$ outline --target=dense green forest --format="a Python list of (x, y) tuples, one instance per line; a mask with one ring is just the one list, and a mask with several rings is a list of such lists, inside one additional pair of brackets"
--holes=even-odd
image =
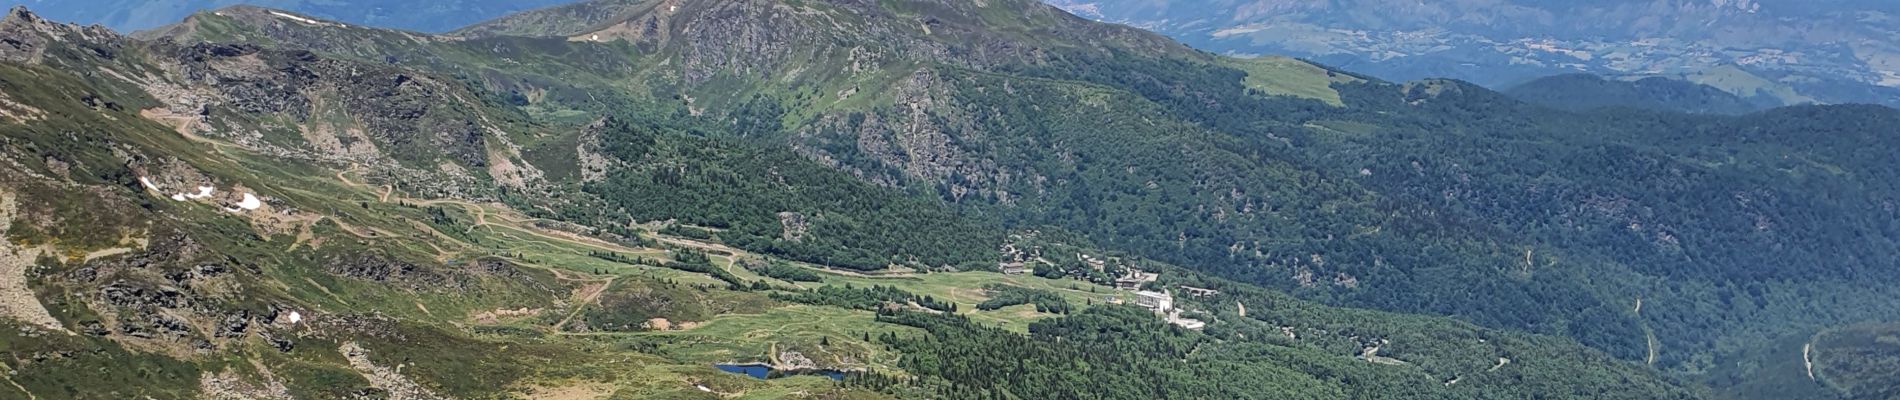
[[(1625, 376), (1625, 384), (1590, 386), (1580, 379), (1555, 376), (1534, 377), (1535, 386), (1466, 381), (1445, 382), (1408, 367), (1397, 367), (1323, 354), (1314, 349), (1270, 344), (1266, 341), (1220, 340), (1206, 334), (1161, 323), (1148, 310), (1127, 306), (1104, 306), (1033, 324), (1027, 336), (980, 325), (962, 317), (903, 312), (880, 314), (879, 321), (925, 328), (930, 334), (918, 337), (887, 335), (878, 339), (907, 355), (901, 366), (924, 379), (912, 383), (928, 389), (929, 397), (955, 399), (1135, 399), (1139, 398), (1304, 399), (1440, 399), (1519, 398), (1640, 399), (1695, 398), (1693, 393), (1674, 391), (1655, 381)], [(890, 380), (866, 375), (846, 382), (876, 388), (887, 385)]]
[(1563, 110), (1582, 112), (1611, 108), (1708, 114), (1724, 114), (1735, 115), (1758, 111), (1782, 105), (1779, 100), (1765, 96), (1754, 98), (1744, 98), (1717, 88), (1684, 80), (1656, 77), (1629, 80), (1605, 77), (1589, 74), (1564, 74), (1537, 79), (1505, 89), (1504, 93), (1525, 102)]
[(690, 132), (668, 132), (663, 124), (636, 125), (613, 118), (602, 131), (606, 153), (634, 167), (617, 170), (603, 181), (585, 185), (584, 190), (603, 199), (612, 212), (584, 217), (597, 221), (668, 220), (719, 229), (718, 237), (727, 244), (802, 261), (871, 271), (895, 265), (993, 267), (994, 248), (1001, 231), (981, 218), (965, 218), (956, 210), (931, 200), (882, 189), (844, 173), (822, 167), (791, 152), (721, 139), (703, 138)]
[(989, 311), (1011, 306), (1026, 304), (1033, 304), (1037, 312), (1063, 314), (1068, 314), (1074, 307), (1058, 294), (1047, 290), (1026, 288), (1001, 284), (991, 284), (984, 288), (988, 293), (988, 299), (975, 305), (978, 310)]

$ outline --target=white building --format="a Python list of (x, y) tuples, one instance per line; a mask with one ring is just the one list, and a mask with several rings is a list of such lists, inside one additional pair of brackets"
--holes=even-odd
[(1172, 296), (1164, 292), (1138, 291), (1136, 294), (1136, 304), (1164, 313), (1173, 310), (1173, 300)]

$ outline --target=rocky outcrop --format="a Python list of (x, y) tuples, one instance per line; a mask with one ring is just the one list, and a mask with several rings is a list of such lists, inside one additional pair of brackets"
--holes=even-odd
[(610, 125), (611, 120), (603, 118), (588, 125), (582, 129), (576, 150), (577, 154), (577, 164), (583, 182), (597, 182), (605, 178), (608, 172), (625, 165), (626, 162), (606, 153), (606, 144), (601, 140), (606, 129), (624, 128), (617, 125)]
[(374, 363), (369, 357), (370, 351), (355, 342), (344, 342), (338, 350), (348, 361), (350, 366), (368, 380), (373, 388), (381, 390), (383, 395), (390, 400), (445, 400), (449, 398), (437, 394), (403, 375), (398, 370)]
[(456, 275), (451, 272), (440, 271), (410, 262), (372, 254), (359, 254), (359, 255), (335, 257), (325, 263), (326, 269), (332, 274), (380, 283), (390, 284), (414, 290), (452, 290), (468, 286), (467, 277)]
[(50, 51), (56, 58), (66, 53), (111, 59), (117, 56), (124, 39), (107, 29), (97, 26), (82, 27), (78, 25), (57, 23), (43, 19), (22, 6), (14, 6), (0, 22), (0, 61), (5, 61), (26, 64), (39, 64), (47, 62)]

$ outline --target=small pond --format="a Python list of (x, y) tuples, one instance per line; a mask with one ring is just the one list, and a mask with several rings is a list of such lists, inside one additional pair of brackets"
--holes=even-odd
[(771, 379), (799, 375), (821, 375), (836, 380), (842, 380), (845, 375), (844, 371), (825, 369), (813, 370), (809, 369), (789, 370), (778, 370), (769, 365), (756, 363), (750, 364), (715, 364), (717, 368), (723, 371), (742, 374), (761, 379)]

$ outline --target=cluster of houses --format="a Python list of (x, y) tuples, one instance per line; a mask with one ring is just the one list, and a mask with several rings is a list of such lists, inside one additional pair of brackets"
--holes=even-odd
[[(1181, 317), (1183, 310), (1176, 307), (1173, 294), (1168, 288), (1159, 291), (1143, 290), (1159, 279), (1159, 273), (1127, 268), (1122, 276), (1115, 279), (1114, 284), (1117, 289), (1134, 292), (1134, 303), (1162, 315), (1170, 323), (1190, 329), (1200, 329), (1205, 326), (1205, 322), (1190, 318)], [(1014, 243), (1005, 243), (1001, 249), (1004, 257), (998, 266), (1002, 273), (1013, 275), (1027, 274), (1032, 271), (1030, 262), (1038, 262), (1054, 264), (1043, 258), (1041, 247), (1019, 248)], [(1218, 290), (1186, 286), (1179, 286), (1180, 292), (1188, 296), (1203, 297), (1218, 295)], [(1105, 268), (1107, 261), (1085, 254), (1077, 253), (1076, 259), (1100, 271)], [(1104, 296), (1103, 302), (1119, 304), (1123, 301), (1116, 296)]]
[(1041, 257), (1041, 247), (1037, 246), (1026, 250), (1018, 248), (1014, 243), (1005, 243), (1001, 249), (1004, 259), (999, 264), (999, 269), (1002, 273), (1012, 275), (1019, 275), (1031, 272), (1028, 262)]
[[(1126, 276), (1117, 280), (1117, 288), (1135, 291), (1135, 304), (1150, 309), (1163, 316), (1167, 322), (1190, 329), (1201, 329), (1205, 327), (1206, 322), (1181, 316), (1184, 310), (1176, 307), (1173, 294), (1167, 290), (1157, 291), (1141, 290), (1143, 285), (1158, 279), (1158, 274), (1133, 270)], [(1181, 292), (1193, 297), (1204, 297), (1216, 295), (1220, 292), (1215, 290), (1188, 286), (1180, 286)]]

